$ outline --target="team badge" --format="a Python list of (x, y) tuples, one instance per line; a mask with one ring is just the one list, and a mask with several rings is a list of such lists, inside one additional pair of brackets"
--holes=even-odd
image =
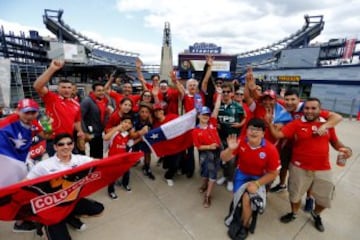
[(264, 159), (266, 157), (266, 153), (264, 152), (260, 152), (259, 155), (260, 159)]

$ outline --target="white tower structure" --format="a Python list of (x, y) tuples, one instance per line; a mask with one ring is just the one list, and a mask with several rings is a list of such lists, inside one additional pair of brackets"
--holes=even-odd
[(173, 70), (172, 57), (171, 37), (170, 27), (170, 23), (165, 21), (165, 25), (163, 35), (163, 41), (161, 58), (160, 69), (160, 76), (161, 80), (164, 79), (169, 81), (169, 72)]

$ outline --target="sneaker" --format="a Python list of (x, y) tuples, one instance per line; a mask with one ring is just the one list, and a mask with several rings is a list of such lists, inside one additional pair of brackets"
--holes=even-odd
[(20, 224), (15, 223), (13, 227), (13, 232), (34, 232), (37, 228), (36, 224), (33, 222), (28, 221), (24, 221)]
[(286, 184), (282, 185), (280, 183), (278, 184), (274, 187), (270, 189), (270, 192), (277, 193), (275, 192), (280, 192), (286, 190), (287, 187)]
[(143, 168), (143, 172), (145, 176), (149, 177), (151, 180), (155, 180), (155, 177), (152, 173), (151, 169), (150, 168), (144, 169), (146, 168)]
[(131, 192), (132, 190), (129, 185), (123, 185), (123, 187), (127, 192)]
[(225, 177), (222, 177), (220, 178), (215, 182), (219, 185), (223, 185), (225, 183), (226, 179)]
[(114, 192), (108, 192), (109, 197), (113, 200), (114, 200), (118, 199), (118, 197), (116, 193)]
[(324, 232), (325, 229), (324, 228), (323, 223), (322, 225), (322, 220), (319, 214), (318, 216), (314, 211), (311, 211), (311, 214), (314, 220), (314, 224), (316, 229), (321, 232)]
[(84, 223), (78, 218), (75, 217), (71, 217), (67, 219), (67, 223), (71, 226), (76, 230), (79, 231), (83, 231), (87, 228), (85, 224), (86, 223)]
[(307, 198), (306, 197), (306, 202), (304, 207), (304, 211), (307, 212), (311, 212), (313, 210), (314, 206), (314, 199), (311, 197)]
[(242, 226), (240, 230), (238, 235), (239, 239), (246, 239), (248, 235), (248, 228), (247, 228), (243, 226)]
[(169, 187), (170, 185), (170, 187), (174, 186), (174, 183), (172, 179), (165, 179)]
[(233, 182), (232, 181), (228, 181), (227, 183), (227, 187), (226, 187), (229, 192), (232, 192), (233, 190)]
[(280, 220), (282, 223), (288, 223), (296, 219), (296, 214), (295, 214), (292, 212), (289, 213), (281, 217)]

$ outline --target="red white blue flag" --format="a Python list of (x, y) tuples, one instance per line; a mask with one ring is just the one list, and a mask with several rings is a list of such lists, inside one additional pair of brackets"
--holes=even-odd
[(196, 120), (196, 109), (194, 109), (181, 116), (162, 125), (158, 128), (151, 130), (147, 134), (143, 136), (143, 139), (153, 151), (153, 153), (159, 157), (169, 155), (175, 154), (183, 151), (193, 145), (192, 130), (195, 126)]

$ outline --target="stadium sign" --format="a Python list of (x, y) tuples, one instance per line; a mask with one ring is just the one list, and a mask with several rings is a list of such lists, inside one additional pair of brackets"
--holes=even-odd
[(221, 47), (219, 47), (215, 44), (211, 43), (206, 43), (203, 42), (199, 43), (194, 43), (194, 45), (193, 46), (189, 46), (189, 52), (192, 53), (197, 53), (214, 54), (220, 54), (221, 52)]

